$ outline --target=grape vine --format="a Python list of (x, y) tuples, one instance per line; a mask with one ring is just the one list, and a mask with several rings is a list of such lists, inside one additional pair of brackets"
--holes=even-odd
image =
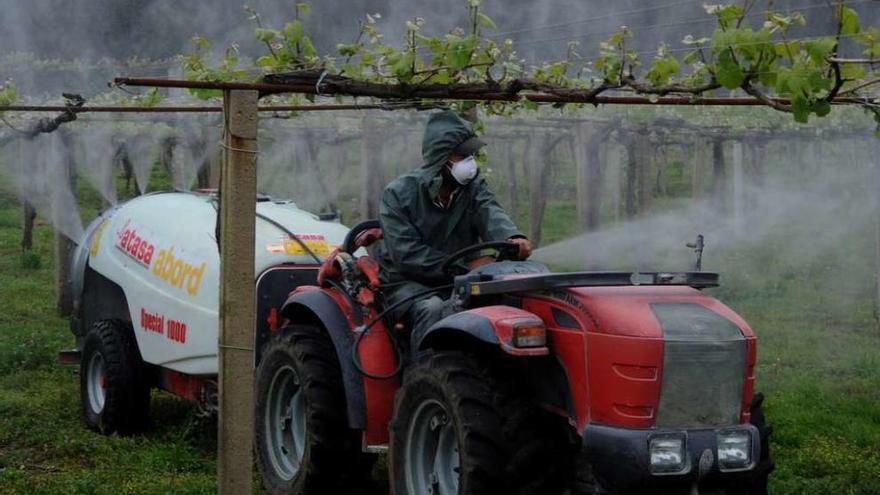
[[(654, 98), (669, 95), (685, 95), (696, 99), (719, 90), (740, 91), (779, 111), (791, 113), (796, 122), (807, 122), (812, 115), (827, 116), (835, 99), (844, 96), (876, 113), (877, 107), (869, 90), (880, 81), (871, 75), (880, 59), (880, 29), (862, 26), (858, 14), (842, 0), (830, 1), (828, 9), (836, 21), (836, 32), (825, 36), (798, 38), (791, 36), (791, 28), (807, 24), (804, 14), (765, 11), (761, 25), (749, 25), (756, 0), (745, 0), (740, 4), (704, 5), (706, 14), (715, 17), (716, 27), (711, 37), (696, 39), (690, 35), (681, 40), (690, 50), (680, 58), (664, 43), (659, 46), (653, 59), (645, 62), (632, 47), (633, 32), (624, 26), (600, 44), (598, 57), (591, 61), (583, 60), (576, 42), (569, 43), (563, 59), (530, 66), (520, 59), (510, 38), (499, 41), (485, 33), (498, 31), (495, 22), (480, 10), (480, 0), (467, 0), (469, 24), (434, 38), (423, 34), (424, 19), (418, 17), (406, 22), (403, 46), (390, 45), (376, 27), (378, 14), (365, 15), (352, 42), (339, 42), (334, 54), (319, 54), (307, 31), (308, 4), (297, 4), (293, 20), (276, 29), (265, 25), (254, 8), (244, 7), (249, 19), (255, 23), (255, 38), (265, 45), (268, 53), (256, 59), (253, 71), (244, 67), (234, 44), (216, 66), (205, 61), (210, 41), (194, 37), (194, 50), (182, 57), (186, 78), (201, 81), (325, 82), (340, 94), (353, 87), (372, 88), (381, 98), (437, 98), (470, 95), (475, 101), (486, 95), (515, 95), (522, 91), (559, 96), (587, 104), (604, 92), (628, 91)], [(520, 108), (535, 108), (537, 104), (511, 97), (509, 101), (483, 102), (490, 113), (508, 113)], [(841, 59), (839, 51), (844, 38), (859, 47), (864, 58)], [(200, 98), (217, 97), (217, 91), (192, 90)]]
[[(8, 106), (13, 104), (17, 101), (18, 97), (17, 91), (15, 87), (10, 80), (4, 84), (0, 85), (0, 107), (4, 106)], [(0, 116), (4, 113), (0, 110)]]

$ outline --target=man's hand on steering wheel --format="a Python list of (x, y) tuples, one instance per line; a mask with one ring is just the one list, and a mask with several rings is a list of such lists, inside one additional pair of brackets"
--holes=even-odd
[[(441, 269), (444, 273), (456, 275), (456, 268), (469, 271), (492, 262), (508, 260), (524, 260), (531, 252), (532, 245), (526, 238), (517, 238), (504, 241), (496, 241), (480, 243), (462, 249), (448, 256), (443, 262)], [(483, 255), (465, 262), (473, 254), (478, 254), (487, 249), (496, 250), (496, 255)]]
[(519, 260), (526, 260), (532, 253), (533, 248), (531, 242), (527, 238), (523, 237), (509, 238), (507, 241), (518, 245), (519, 249)]

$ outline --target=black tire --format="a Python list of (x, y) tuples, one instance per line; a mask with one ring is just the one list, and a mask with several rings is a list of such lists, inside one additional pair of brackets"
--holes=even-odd
[[(348, 427), (346, 415), (346, 401), (341, 372), (333, 344), (324, 330), (311, 326), (293, 325), (283, 328), (266, 347), (256, 375), (256, 405), (255, 416), (257, 465), (267, 492), (274, 495), (287, 494), (312, 495), (338, 493), (354, 494), (367, 492), (370, 488), (369, 481), (371, 458), (361, 452), (360, 433)], [(292, 391), (297, 390), (302, 394), (302, 409), (305, 419), (302, 459), (294, 473), (282, 465), (284, 461), (279, 455), (269, 419), (273, 407), (270, 392), (276, 379), (286, 376), (291, 368), (299, 385), (294, 384)], [(294, 428), (292, 420), (286, 427)], [(279, 390), (285, 388), (283, 384), (278, 384)]]
[[(407, 371), (402, 388), (397, 394), (390, 438), (389, 463), (392, 492), (396, 495), (413, 495), (429, 492), (420, 484), (426, 477), (419, 474), (417, 452), (423, 452), (417, 440), (425, 409), (439, 404), (443, 411), (439, 426), (434, 426), (435, 418), (430, 419), (431, 429), (446, 428), (450, 420), (456, 434), (458, 467), (450, 470), (457, 474), (457, 495), (474, 495), (498, 493), (551, 495), (560, 492), (570, 480), (566, 475), (571, 462), (558, 462), (561, 457), (570, 459), (571, 449), (563, 433), (564, 429), (542, 414), (517, 393), (515, 381), (499, 378), (506, 375), (480, 357), (453, 352), (430, 353)], [(435, 481), (432, 486), (434, 494), (456, 493), (452, 484)], [(436, 444), (445, 442), (439, 437)], [(451, 476), (440, 476), (447, 481)]]
[(588, 456), (585, 451), (581, 451), (575, 456), (575, 460), (573, 478), (568, 495), (604, 495), (610, 493), (603, 489), (595, 476)]
[(772, 426), (768, 425), (762, 406), (765, 398), (763, 393), (755, 393), (753, 399), (750, 409), (750, 422), (758, 429), (760, 441), (760, 458), (755, 470), (755, 476), (748, 485), (746, 492), (750, 495), (767, 495), (769, 476), (775, 467), (770, 454), (769, 438), (773, 430)]
[(151, 386), (134, 337), (131, 325), (120, 320), (102, 320), (94, 323), (85, 338), (80, 366), (81, 417), (89, 429), (105, 434), (117, 433), (128, 434), (143, 430), (148, 426)]

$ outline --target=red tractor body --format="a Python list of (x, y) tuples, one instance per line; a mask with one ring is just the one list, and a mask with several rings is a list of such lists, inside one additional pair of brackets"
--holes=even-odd
[[(717, 284), (717, 275), (708, 273), (519, 273), (515, 265), (509, 274), (474, 273), (456, 278), (453, 294), (462, 310), (434, 325), (409, 351), (414, 357), (423, 352), (481, 348), (483, 354), (505, 355), (516, 364), (518, 387), (539, 408), (563, 419), (578, 439), (598, 486), (621, 492), (646, 493), (671, 487), (747, 486), (773, 468), (765, 451), (767, 434), (751, 423), (755, 379), (756, 337), (747, 323), (728, 307), (700, 290)], [(350, 426), (361, 431), (364, 451), (384, 451), (388, 447), (395, 400), (401, 384), (395, 333), (406, 332), (381, 319), (380, 306), (361, 304), (380, 297), (364, 297), (365, 286), (325, 283), (324, 287), (303, 285), (292, 292), (281, 313), (291, 322), (309, 320), (332, 334), (344, 374)], [(522, 345), (517, 339), (540, 327), (542, 340)], [(367, 373), (359, 373), (346, 361), (351, 352)], [(734, 454), (724, 450), (729, 442), (741, 449)], [(338, 265), (333, 277), (343, 278)], [(748, 459), (738, 459), (746, 449)]]

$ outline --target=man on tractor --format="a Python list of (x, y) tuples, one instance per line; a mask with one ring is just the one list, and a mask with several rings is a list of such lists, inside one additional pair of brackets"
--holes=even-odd
[[(384, 191), (380, 207), (380, 219), (385, 241), (377, 256), (386, 288), (383, 292), (387, 307), (420, 293), (425, 294), (402, 306), (393, 316), (411, 328), (411, 341), (415, 342), (433, 324), (452, 313), (453, 309), (440, 290), (432, 293), (432, 289), (451, 283), (451, 276), (442, 268), (444, 260), (452, 253), (480, 242), (508, 241), (519, 245), (518, 257), (523, 260), (531, 255), (532, 245), (497, 201), (479, 172), (475, 156), (486, 143), (476, 137), (471, 124), (452, 111), (442, 111), (432, 115), (427, 123), (422, 145), (423, 166), (392, 181)], [(462, 273), (495, 261), (492, 256), (478, 256), (456, 266)]]

